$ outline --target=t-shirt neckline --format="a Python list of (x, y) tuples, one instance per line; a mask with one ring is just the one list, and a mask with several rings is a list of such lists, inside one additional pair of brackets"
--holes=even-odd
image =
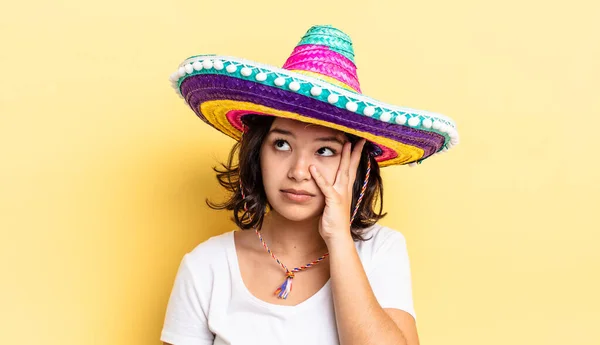
[(263, 300), (253, 295), (248, 289), (243, 281), (239, 264), (238, 257), (235, 245), (235, 240), (234, 233), (239, 230), (234, 230), (229, 232), (225, 238), (228, 259), (231, 263), (229, 266), (234, 289), (246, 297), (247, 300), (259, 306), (273, 311), (284, 312), (296, 312), (309, 307), (313, 304), (322, 299), (322, 296), (329, 290), (331, 282), (331, 278), (315, 293), (307, 299), (294, 306), (274, 304)]

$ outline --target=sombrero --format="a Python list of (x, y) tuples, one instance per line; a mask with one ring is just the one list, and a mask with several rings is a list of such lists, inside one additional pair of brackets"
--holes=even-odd
[(459, 138), (455, 123), (449, 117), (436, 113), (387, 104), (362, 94), (356, 71), (353, 47), (350, 37), (338, 29), (328, 26), (312, 26), (302, 38), (282, 68), (262, 64), (240, 58), (210, 54), (192, 56), (181, 63), (177, 71), (170, 76), (173, 87), (199, 117), (208, 124), (236, 140), (240, 140), (242, 128), (241, 116), (252, 114), (283, 117), (332, 128), (367, 139), (378, 148), (376, 159), (381, 167), (390, 165), (419, 163), (437, 153), (443, 152), (458, 144)]

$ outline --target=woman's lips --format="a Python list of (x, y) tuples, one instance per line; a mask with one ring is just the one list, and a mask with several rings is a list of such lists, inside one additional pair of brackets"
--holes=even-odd
[(291, 201), (296, 202), (305, 202), (313, 198), (315, 196), (305, 191), (287, 190), (281, 190), (282, 193), (284, 197)]

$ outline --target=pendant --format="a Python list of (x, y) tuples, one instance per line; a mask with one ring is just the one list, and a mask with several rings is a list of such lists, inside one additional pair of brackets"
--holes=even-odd
[(292, 283), (294, 276), (295, 278), (294, 272), (287, 272), (287, 276), (285, 280), (281, 286), (276, 290), (274, 294), (280, 299), (287, 299), (288, 296), (292, 289)]

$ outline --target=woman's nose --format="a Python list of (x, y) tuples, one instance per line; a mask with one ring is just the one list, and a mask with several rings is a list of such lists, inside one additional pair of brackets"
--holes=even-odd
[(309, 170), (310, 160), (301, 155), (299, 156), (294, 158), (294, 159), (288, 173), (288, 177), (297, 181), (303, 181), (311, 179), (311, 175)]

